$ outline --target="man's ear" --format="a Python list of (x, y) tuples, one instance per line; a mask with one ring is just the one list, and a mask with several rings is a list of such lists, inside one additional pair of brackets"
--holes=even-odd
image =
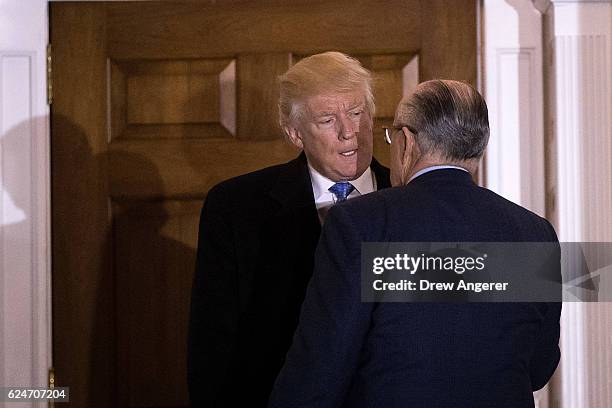
[(298, 129), (294, 127), (284, 126), (284, 130), (292, 144), (301, 149), (303, 149), (303, 145), (302, 136)]
[(417, 143), (416, 144), (415, 136), (408, 128), (404, 126), (402, 130), (404, 137), (404, 150), (402, 154), (402, 165), (407, 171), (411, 171), (412, 169), (421, 158), (421, 153)]

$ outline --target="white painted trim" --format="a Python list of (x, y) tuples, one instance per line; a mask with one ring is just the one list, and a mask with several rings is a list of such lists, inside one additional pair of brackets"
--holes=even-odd
[[(612, 99), (610, 72), (612, 48), (612, 11), (611, 2), (547, 1), (536, 0), (540, 9), (544, 11), (548, 29), (545, 38), (545, 46), (551, 50), (552, 59), (545, 67), (549, 91), (546, 102), (551, 108), (546, 119), (550, 125), (552, 152), (556, 152), (551, 164), (555, 174), (550, 190), (554, 195), (555, 225), (562, 241), (610, 241), (612, 237), (610, 218), (612, 211), (612, 173), (609, 159), (612, 155), (610, 123)], [(553, 381), (553, 398), (559, 407), (584, 408), (607, 407), (612, 399), (612, 305), (565, 303), (561, 323), (561, 362)], [(600, 287), (606, 286), (602, 279)], [(604, 41), (595, 40), (603, 37)]]
[(545, 177), (542, 66), (542, 18), (532, 3), (523, 1), (485, 0), (483, 13), (484, 23), (484, 59), (486, 70), (484, 90), (488, 104), (491, 135), (485, 159), (486, 187), (542, 216), (545, 216)]
[[(0, 336), (0, 386), (46, 386), (48, 371), (52, 361), (51, 312), (50, 205), (50, 180), (49, 109), (46, 103), (46, 47), (48, 40), (48, 23), (47, 2), (43, 0), (3, 0), (0, 6)], [(45, 402), (24, 404), (20, 402), (19, 407), (44, 407)], [(6, 403), (6, 407), (15, 405)]]
[[(551, 124), (552, 138), (556, 153), (551, 166), (556, 174), (551, 191), (555, 192), (556, 229), (562, 241), (612, 241), (612, 127), (610, 121), (612, 114), (612, 79), (610, 75), (612, 64), (612, 1), (556, 1), (549, 2), (545, 17), (547, 21), (546, 46), (552, 50), (552, 62), (546, 66), (550, 92), (547, 96), (550, 112), (547, 122)], [(612, 400), (612, 303), (581, 304), (577, 303), (565, 303), (561, 323), (561, 363), (554, 380), (554, 397), (560, 407), (583, 408), (607, 408)], [(608, 276), (602, 276), (600, 288), (610, 284)]]
[[(542, 18), (533, 3), (520, 0), (484, 0), (483, 5), (484, 78), (483, 85), (484, 93), (488, 103), (491, 134), (484, 164), (486, 175), (486, 187), (540, 215), (545, 216), (544, 116)], [(537, 408), (548, 408), (550, 399), (549, 388), (545, 388), (533, 394)]]

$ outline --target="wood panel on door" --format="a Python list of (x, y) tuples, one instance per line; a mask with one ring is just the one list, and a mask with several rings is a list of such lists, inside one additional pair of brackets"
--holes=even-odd
[[(209, 2), (52, 2), (50, 8), (54, 61), (53, 74), (55, 101), (52, 107), (53, 291), (54, 362), (58, 385), (70, 386), (72, 407), (182, 407), (188, 404), (186, 381), (186, 333), (199, 211), (207, 191), (218, 181), (296, 157), (297, 151), (284, 141), (276, 123), (277, 76), (302, 57), (330, 49), (351, 53), (374, 72), (377, 104), (377, 125), (391, 120), (398, 100), (420, 79), (441, 77), (476, 81), (476, 1), (437, 0), (357, 1), (227, 1)], [(375, 132), (375, 155), (387, 163), (388, 151), (378, 127)]]

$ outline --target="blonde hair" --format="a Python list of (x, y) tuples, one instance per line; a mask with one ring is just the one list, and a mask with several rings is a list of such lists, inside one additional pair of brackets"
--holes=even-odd
[(375, 112), (375, 107), (372, 89), (372, 77), (370, 72), (362, 66), (360, 62), (353, 58), (340, 52), (331, 51), (313, 55), (303, 59), (290, 68), (287, 72), (279, 77), (280, 89), (279, 106), (279, 122), (282, 129), (288, 126), (294, 126), (303, 114), (306, 100), (310, 97), (322, 94), (345, 93), (359, 91), (363, 91), (365, 98), (366, 109), (372, 118)]

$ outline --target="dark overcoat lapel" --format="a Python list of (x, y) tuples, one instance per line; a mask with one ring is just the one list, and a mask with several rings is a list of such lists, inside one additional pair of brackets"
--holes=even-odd
[(390, 173), (389, 169), (383, 166), (373, 157), (372, 161), (370, 166), (374, 173), (376, 179), (377, 185), (377, 190), (380, 190), (391, 187), (390, 180)]
[[(320, 232), (320, 226), (317, 211), (314, 200), (311, 181), (307, 166), (305, 154), (301, 153), (296, 159), (288, 163), (286, 171), (279, 176), (276, 183), (269, 192), (270, 196), (278, 205), (278, 210), (270, 223), (277, 225), (280, 236), (290, 240), (285, 243), (287, 248), (296, 248), (294, 239), (306, 236), (314, 236), (315, 246)], [(306, 252), (303, 247), (295, 249), (301, 252)]]

